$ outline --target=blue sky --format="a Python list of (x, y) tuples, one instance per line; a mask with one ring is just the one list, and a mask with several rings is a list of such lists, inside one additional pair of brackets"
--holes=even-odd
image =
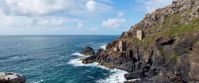
[(132, 26), (140, 21), (145, 15), (145, 14), (153, 12), (155, 9), (164, 7), (172, 2), (172, 0), (0, 0), (0, 35), (118, 35), (127, 30)]

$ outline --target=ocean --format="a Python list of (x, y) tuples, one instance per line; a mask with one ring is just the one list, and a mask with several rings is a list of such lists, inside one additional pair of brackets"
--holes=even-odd
[(78, 53), (81, 51), (87, 46), (91, 46), (92, 47), (97, 51), (97, 49), (101, 48), (105, 48), (106, 44), (114, 40), (120, 36), (0, 36), (0, 72), (14, 72), (19, 73), (25, 76), (26, 78), (26, 82), (29, 83), (120, 83), (124, 81), (125, 81), (124, 76), (123, 76), (126, 72), (121, 70), (115, 69), (109, 69), (99, 65), (97, 63), (87, 64), (86, 65), (81, 63), (81, 59), (86, 57)]

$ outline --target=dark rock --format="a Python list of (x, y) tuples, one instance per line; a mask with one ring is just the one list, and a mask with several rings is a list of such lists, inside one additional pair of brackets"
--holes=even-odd
[(0, 83), (25, 83), (25, 78), (22, 76), (16, 73), (10, 72), (0, 72)]
[(195, 44), (194, 43), (193, 52), (192, 51), (193, 55), (189, 58), (192, 58), (188, 61), (190, 61), (189, 64), (190, 62), (189, 66), (190, 64), (190, 71), (189, 69), (190, 73), (189, 71), (189, 76), (191, 80), (192, 81), (194, 81), (191, 83), (195, 83), (199, 82), (199, 56), (198, 58), (199, 50), (199, 42)]
[(99, 49), (96, 53), (95, 55), (97, 56), (101, 54), (101, 52), (105, 51), (103, 49)]
[(135, 68), (134, 66), (135, 70), (137, 70), (141, 69), (142, 62), (141, 64), (141, 62), (137, 62), (136, 64), (135, 62)]
[(117, 45), (118, 41), (114, 41), (111, 43), (107, 44), (106, 49), (109, 49)]
[(127, 32), (123, 32), (121, 36), (122, 37), (129, 37), (131, 34)]
[(94, 49), (90, 47), (86, 47), (82, 52), (79, 52), (82, 54), (88, 56), (90, 55), (91, 56), (95, 54)]
[(91, 56), (84, 59), (82, 61), (83, 64), (87, 64), (95, 62), (96, 56), (94, 55), (95, 56)]
[(135, 71), (137, 72), (128, 73), (130, 74), (125, 74), (124, 76), (127, 80), (136, 79), (144, 77), (143, 74), (143, 72), (139, 71)]
[(156, 39), (156, 44), (164, 46), (165, 45), (169, 45), (173, 44), (175, 40), (167, 37), (161, 37)]
[(135, 70), (134, 67), (135, 66), (133, 61), (128, 61), (130, 62), (126, 62), (120, 65), (118, 68), (124, 70), (128, 72), (131, 72)]
[(101, 56), (100, 55), (104, 50), (103, 49), (99, 49), (96, 53), (95, 55), (91, 56), (88, 57), (82, 60), (82, 63), (87, 64), (95, 62), (95, 61), (97, 58), (97, 56)]
[(177, 53), (180, 55), (182, 55), (186, 53), (187, 53), (186, 49), (181, 47), (175, 47), (174, 49), (176, 52)]
[(157, 56), (152, 56), (152, 62), (153, 64), (151, 65), (155, 67), (158, 68), (163, 65), (165, 61), (164, 62), (164, 57), (160, 55), (155, 55)]

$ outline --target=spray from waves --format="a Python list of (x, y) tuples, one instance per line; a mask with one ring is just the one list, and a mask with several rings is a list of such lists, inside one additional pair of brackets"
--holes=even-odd
[(31, 83), (41, 83), (45, 80), (38, 80), (40, 81), (30, 82)]
[(99, 83), (122, 83), (127, 80), (125, 79), (124, 74), (128, 73), (127, 72), (122, 70), (117, 69), (113, 69), (109, 71), (113, 72), (112, 73), (109, 77), (105, 79), (101, 79), (96, 82)]
[(74, 53), (72, 53), (72, 55), (80, 57), (86, 57), (86, 56), (78, 52)]
[(86, 56), (83, 55), (79, 53), (73, 53), (73, 55), (75, 55), (79, 57), (80, 58), (73, 59), (66, 64), (69, 64), (75, 66), (89, 66), (96, 67), (108, 70), (112, 73), (105, 79), (101, 79), (96, 81), (98, 83), (122, 83), (127, 80), (125, 78), (124, 75), (125, 74), (128, 72), (122, 70), (116, 69), (110, 69), (100, 65), (98, 63), (84, 64), (82, 63), (82, 59), (86, 57)]
[(96, 66), (98, 64), (96, 63), (88, 64), (84, 64), (82, 63), (82, 59), (86, 58), (88, 56), (86, 56), (82, 54), (77, 52), (78, 53), (75, 53), (71, 54), (79, 57), (75, 59), (73, 59), (66, 63), (74, 66)]
[(87, 64), (83, 64), (81, 59), (77, 58), (79, 59), (73, 59), (66, 64), (69, 64), (75, 66), (96, 66), (97, 64), (98, 63)]
[(101, 49), (106, 50), (106, 48), (107, 44), (104, 44), (100, 46)]

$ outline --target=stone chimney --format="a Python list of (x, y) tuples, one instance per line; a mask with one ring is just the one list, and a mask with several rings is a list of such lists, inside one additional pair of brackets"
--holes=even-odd
[(136, 37), (140, 40), (144, 39), (143, 38), (143, 31), (141, 30), (137, 30), (137, 32)]
[(119, 50), (122, 51), (126, 51), (126, 42), (120, 41), (119, 42)]

